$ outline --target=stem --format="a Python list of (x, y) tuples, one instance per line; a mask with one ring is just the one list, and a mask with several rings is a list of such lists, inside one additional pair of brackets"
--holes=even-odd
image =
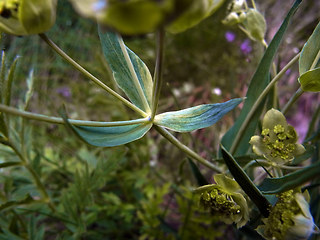
[(276, 76), (275, 76), (263, 91), (257, 99), (256, 101), (247, 115), (247, 116), (240, 128), (236, 136), (230, 149), (230, 154), (234, 154), (247, 127), (250, 122), (252, 117), (262, 101), (267, 95), (274, 85), (285, 73), (299, 58), (300, 54), (299, 52)]
[(28, 162), (27, 160), (15, 146), (15, 145), (10, 142), (8, 144), (17, 155), (24, 164), (24, 165), (29, 172), (32, 176), (40, 192), (40, 193), (44, 199), (45, 202), (48, 203), (48, 204), (52, 211), (55, 211), (55, 208), (51, 201), (49, 196), (46, 190), (39, 177), (32, 167), (31, 168), (29, 164), (28, 166)]
[[(0, 112), (6, 112), (6, 113), (14, 115), (19, 116), (33, 120), (43, 121), (48, 123), (59, 124), (63, 124), (65, 123), (63, 119), (62, 118), (47, 116), (46, 115), (33, 113), (26, 111), (19, 110), (15, 108), (6, 106), (7, 105), (0, 104)], [(74, 125), (79, 126), (86, 126), (105, 127), (109, 127), (120, 126), (131, 125), (141, 123), (145, 123), (150, 121), (150, 120), (149, 116), (145, 118), (132, 120), (124, 121), (106, 122), (92, 121), (78, 120), (68, 119), (69, 122)]]
[(289, 100), (286, 105), (285, 105), (281, 111), (284, 115), (288, 112), (289, 108), (295, 103), (304, 92), (301, 88), (301, 86)]
[(70, 64), (85, 76), (87, 77), (96, 84), (100, 87), (105, 90), (110, 94), (115, 97), (122, 102), (127, 106), (139, 114), (144, 117), (148, 117), (146, 116), (149, 115), (123, 97), (116, 92), (110, 88), (97, 78), (90, 73), (74, 60), (69, 56), (52, 41), (44, 34), (39, 34), (40, 37), (57, 53)]
[(203, 158), (195, 152), (182, 143), (169, 132), (165, 129), (162, 127), (155, 125), (154, 124), (154, 128), (164, 137), (170, 142), (182, 151), (195, 160), (213, 170), (219, 173), (221, 173), (224, 171), (210, 162)]
[(314, 69), (315, 68), (317, 63), (318, 63), (320, 56), (320, 50), (319, 50), (310, 68), (310, 70)]
[(157, 56), (155, 69), (154, 76), (154, 81), (152, 93), (152, 108), (151, 119), (153, 120), (156, 114), (156, 112), (158, 105), (162, 83), (162, 73), (164, 48), (164, 36), (165, 34), (164, 29), (160, 29), (157, 33), (157, 51), (156, 56)]
[(316, 111), (313, 115), (311, 121), (309, 125), (309, 128), (304, 141), (305, 141), (310, 137), (314, 130), (315, 126), (317, 120), (320, 115), (320, 106), (319, 106)]
[(246, 10), (248, 10), (248, 6), (246, 1), (244, 1), (244, 5)]
[(144, 109), (149, 110), (150, 110), (150, 108), (145, 95), (141, 86), (137, 75), (134, 69), (134, 67), (131, 61), (126, 47), (120, 35), (117, 34), (117, 36), (121, 50), (124, 56), (126, 62), (128, 66), (131, 76), (132, 76), (132, 80), (136, 89), (137, 89), (139, 95), (142, 100), (142, 102)]
[(252, 5), (255, 10), (256, 8), (256, 6), (254, 0), (251, 0)]

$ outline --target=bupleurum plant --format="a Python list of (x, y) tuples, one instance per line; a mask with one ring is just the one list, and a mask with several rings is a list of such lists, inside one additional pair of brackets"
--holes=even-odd
[[(12, 101), (12, 88), (19, 58), (15, 58), (9, 68), (5, 52), (1, 55), (0, 82), (0, 239), (137, 239), (212, 239), (222, 235), (223, 229), (231, 229), (230, 236), (236, 238), (238, 229), (244, 227), (241, 234), (247, 234), (249, 238), (257, 238), (259, 234), (267, 239), (306, 239), (316, 232), (320, 214), (319, 198), (320, 146), (319, 142), (320, 110), (318, 102), (304, 138), (299, 141), (296, 130), (286, 120), (288, 111), (304, 92), (320, 92), (320, 23), (300, 51), (285, 64), (280, 59), (274, 60), (287, 30), (302, 1), (296, 0), (290, 9), (272, 40), (268, 44), (266, 39), (267, 23), (254, 1), (236, 0), (230, 4), (226, 1), (196, 0), (70, 0), (70, 8), (98, 23), (97, 30), (101, 46), (101, 56), (113, 78), (115, 90), (107, 85), (105, 80), (96, 77), (65, 52), (48, 37), (59, 14), (56, 0), (0, 0), (0, 31), (4, 34), (27, 37), (38, 34), (41, 40), (76, 70), (135, 114), (120, 114), (122, 121), (97, 121), (73, 119), (69, 117), (65, 108), (61, 108), (60, 117), (53, 117), (28, 111), (33, 94), (36, 71), (31, 70), (27, 78), (27, 87), (24, 100)], [(228, 8), (222, 22), (227, 25), (235, 25), (265, 51), (248, 86), (245, 96), (231, 98), (219, 103), (209, 103), (174, 111), (159, 113), (160, 93), (165, 81), (163, 75), (165, 67), (166, 37), (174, 39), (175, 35), (193, 27), (214, 14), (222, 6)], [(221, 138), (219, 151), (207, 150), (212, 159), (208, 160), (189, 146), (203, 144), (192, 142), (185, 144), (176, 134), (195, 131), (212, 126), (240, 104), (239, 113), (234, 111), (234, 123)], [(99, 148), (87, 147), (73, 142), (75, 138), (58, 139), (64, 145), (74, 144), (71, 153), (65, 154), (65, 145), (57, 154), (54, 143), (40, 144), (44, 149), (35, 148), (32, 143), (33, 132), (27, 123), (26, 119), (64, 125), (85, 143)], [(153, 133), (145, 137), (152, 128), (160, 134), (171, 144), (187, 156), (191, 171), (197, 182), (198, 187), (184, 171), (184, 161), (179, 162), (179, 170), (167, 171), (171, 167), (163, 162), (156, 167), (151, 158), (170, 157), (161, 149), (170, 149), (154, 143)], [(126, 45), (122, 35), (138, 35), (155, 37), (155, 69), (151, 72), (144, 61)], [(287, 77), (288, 70), (299, 61), (298, 89), (282, 108), (279, 104), (277, 81)], [(10, 51), (20, 51), (12, 43)], [(179, 52), (179, 63), (183, 58), (183, 50)], [(201, 169), (195, 162), (209, 169)], [(226, 224), (234, 224), (234, 228), (228, 228)], [(164, 182), (164, 187), (153, 186)], [(22, 121), (11, 116), (23, 117)], [(75, 22), (67, 20), (71, 27)], [(200, 67), (202, 63), (192, 59)], [(200, 37), (204, 39), (208, 36), (204, 34)], [(19, 102), (19, 107), (11, 106)], [(146, 141), (136, 141), (144, 137)], [(168, 177), (172, 171), (173, 178)], [(255, 135), (259, 129), (261, 134)], [(206, 178), (213, 175), (213, 179)]]

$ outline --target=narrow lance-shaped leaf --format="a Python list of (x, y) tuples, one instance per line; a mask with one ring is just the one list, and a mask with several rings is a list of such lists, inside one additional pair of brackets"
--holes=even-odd
[(192, 172), (197, 182), (197, 183), (199, 186), (208, 185), (209, 183), (205, 177), (203, 175), (198, 167), (192, 160), (188, 158), (188, 162), (190, 166)]
[(0, 163), (0, 168), (4, 168), (9, 167), (22, 165), (22, 163), (20, 162), (13, 161), (11, 162), (6, 162)]
[[(320, 23), (319, 23), (314, 30), (312, 34), (307, 41), (302, 49), (299, 61), (299, 71), (300, 75), (301, 75), (311, 69), (312, 66), (320, 50)], [(319, 63), (316, 63), (315, 67), (319, 66)]]
[(317, 92), (320, 91), (320, 65), (319, 61), (320, 55), (320, 22), (316, 27), (314, 31), (304, 46), (302, 50), (301, 55), (299, 61), (299, 71), (300, 75), (299, 80), (302, 89), (305, 91)]
[(16, 57), (13, 62), (11, 66), (10, 67), (7, 78), (6, 83), (5, 93), (5, 97), (4, 101), (5, 105), (10, 105), (11, 97), (11, 92), (14, 76), (15, 71), (17, 63), (17, 61), (19, 57)]
[(29, 194), (25, 196), (25, 198), (18, 200), (16, 200), (8, 201), (0, 205), (0, 211), (3, 211), (5, 209), (16, 206), (27, 204), (38, 202), (40, 202), (35, 200), (29, 195)]
[(128, 48), (124, 45), (123, 41), (120, 36), (115, 33), (111, 32), (105, 32), (99, 27), (99, 34), (104, 55), (111, 69), (114, 78), (119, 87), (123, 90), (128, 97), (132, 102), (134, 104), (145, 112), (149, 113), (152, 111), (150, 110), (152, 95), (152, 88), (153, 84), (151, 75), (147, 67), (141, 59), (134, 53)]
[(261, 213), (264, 217), (268, 217), (269, 213), (270, 204), (267, 199), (266, 199), (255, 185), (243, 170), (230, 153), (221, 145), (221, 149), (222, 155), (229, 170), (237, 182), (248, 196), (254, 203), (258, 208)]
[(80, 139), (89, 144), (94, 146), (103, 147), (110, 147), (122, 145), (139, 139), (145, 135), (149, 130), (152, 126), (152, 123), (141, 123), (130, 125), (119, 126), (109, 127), (99, 127), (79, 126), (75, 126), (69, 123), (67, 119), (64, 117), (67, 124), (76, 134)]
[(211, 104), (206, 104), (193, 107), (178, 111), (168, 112), (156, 115), (154, 123), (156, 124), (178, 132), (187, 132), (211, 126), (219, 120), (226, 114), (233, 109), (244, 100), (241, 98), (236, 98), (223, 103)]
[(298, 187), (317, 176), (319, 176), (320, 168), (320, 162), (311, 165), (303, 169), (294, 172), (283, 177), (277, 178), (268, 178), (264, 180), (259, 188), (264, 194), (275, 194), (287, 191), (294, 188)]
[[(269, 71), (274, 57), (281, 42), (287, 28), (289, 24), (290, 20), (294, 13), (297, 9), (301, 1), (302, 0), (296, 0), (294, 4), (291, 9), (287, 15), (280, 28), (274, 37), (261, 60), (257, 69), (250, 83), (246, 96), (246, 100), (243, 108), (233, 127), (226, 133), (222, 139), (222, 144), (227, 148), (225, 149), (230, 149), (233, 141), (246, 118), (248, 114), (255, 102), (267, 85), (269, 81)], [(253, 136), (257, 126), (263, 107), (259, 107), (256, 111), (249, 124), (246, 130), (245, 134), (242, 135), (240, 143), (237, 148), (235, 152), (235, 156), (240, 155), (244, 155), (247, 151), (249, 147), (249, 141), (252, 135)]]

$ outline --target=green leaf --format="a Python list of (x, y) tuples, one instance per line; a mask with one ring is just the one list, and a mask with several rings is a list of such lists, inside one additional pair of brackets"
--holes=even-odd
[(241, 98), (236, 98), (223, 103), (211, 104), (206, 104), (193, 107), (178, 111), (168, 112), (156, 115), (154, 123), (156, 124), (178, 132), (188, 132), (199, 129), (211, 126), (219, 120), (226, 114), (233, 109), (244, 100)]
[(3, 103), (3, 98), (5, 91), (4, 92), (5, 80), (5, 58), (6, 56), (4, 51), (3, 50), (1, 56), (1, 60), (0, 77), (0, 102)]
[(188, 9), (181, 14), (176, 20), (174, 20), (172, 24), (167, 27), (167, 30), (172, 33), (177, 33), (182, 32), (198, 24), (203, 20), (211, 15), (223, 4), (225, 0), (193, 0), (193, 2)]
[(301, 54), (299, 60), (299, 71), (300, 75), (301, 75), (310, 70), (311, 70), (312, 64), (313, 66), (316, 59), (317, 63), (313, 68), (319, 66), (319, 62), (317, 60), (320, 49), (320, 22), (316, 27), (314, 31), (308, 40), (305, 44), (301, 52)]
[(209, 184), (205, 177), (202, 174), (198, 167), (192, 160), (188, 158), (188, 162), (192, 171), (193, 174), (195, 178), (196, 179), (199, 186), (207, 185)]
[(17, 162), (13, 161), (14, 162), (6, 162), (0, 163), (0, 168), (4, 168), (14, 166), (18, 166), (23, 164), (21, 162)]
[(320, 67), (312, 70), (310, 70), (304, 73), (299, 77), (299, 81), (301, 85), (302, 90), (304, 91), (315, 92), (319, 92), (320, 90)]
[[(221, 142), (227, 148), (225, 149), (230, 149), (234, 139), (246, 118), (248, 114), (255, 102), (267, 85), (269, 81), (269, 71), (274, 57), (276, 53), (288, 26), (291, 18), (297, 9), (302, 0), (296, 0), (294, 4), (291, 9), (287, 15), (280, 28), (274, 37), (261, 60), (257, 69), (250, 83), (246, 96), (246, 100), (243, 107), (241, 112), (234, 125), (223, 137)], [(254, 135), (260, 116), (263, 110), (263, 105), (261, 105), (255, 113), (250, 122), (245, 132), (241, 137), (241, 141), (236, 150), (234, 155), (244, 155), (247, 151), (250, 146), (249, 143), (250, 138)]]
[(320, 55), (320, 22), (316, 27), (314, 31), (304, 46), (301, 53), (299, 61), (299, 71), (300, 75), (299, 80), (301, 87), (303, 91), (318, 92), (320, 91), (320, 65), (319, 61)]
[(221, 149), (222, 155), (229, 170), (237, 182), (248, 196), (254, 203), (258, 208), (261, 213), (264, 217), (268, 217), (269, 213), (270, 204), (266, 198), (264, 197), (260, 191), (251, 180), (247, 175), (229, 152), (221, 145)]
[(152, 123), (143, 123), (131, 125), (110, 127), (97, 127), (79, 126), (75, 126), (70, 124), (68, 124), (72, 129), (82, 140), (91, 145), (101, 147), (110, 147), (122, 145), (139, 139), (145, 135), (149, 130), (152, 126)]
[(294, 158), (292, 162), (292, 165), (296, 165), (312, 157), (315, 151), (315, 147), (312, 145), (308, 144), (304, 144), (304, 146), (306, 150), (303, 154)]
[(150, 108), (151, 104), (153, 83), (151, 75), (147, 67), (141, 59), (136, 55), (130, 49), (125, 46), (121, 37), (115, 33), (111, 32), (104, 32), (99, 26), (99, 34), (103, 52), (106, 59), (112, 71), (114, 79), (119, 87), (119, 88), (123, 90), (130, 100), (138, 107), (148, 113), (151, 112)]
[(10, 105), (11, 97), (11, 93), (12, 85), (14, 76), (15, 68), (16, 70), (17, 61), (19, 57), (16, 57), (13, 62), (11, 66), (10, 67), (6, 82), (5, 91), (5, 95), (4, 104), (6, 105)]
[(275, 194), (287, 191), (288, 190), (293, 189), (302, 185), (303, 184), (316, 177), (319, 176), (320, 168), (320, 162), (311, 165), (303, 169), (294, 172), (283, 177), (277, 178), (266, 178), (259, 187), (260, 190), (265, 194)]
[(36, 202), (29, 194), (24, 197), (24, 198), (20, 200), (16, 200), (8, 201), (0, 205), (0, 211), (4, 211), (2, 210), (15, 206), (19, 205), (28, 204), (34, 202)]
[(34, 77), (33, 73), (33, 69), (30, 70), (26, 83), (27, 81), (27, 92), (25, 93), (24, 106), (25, 111), (27, 107), (28, 107), (29, 103), (29, 102), (33, 94)]

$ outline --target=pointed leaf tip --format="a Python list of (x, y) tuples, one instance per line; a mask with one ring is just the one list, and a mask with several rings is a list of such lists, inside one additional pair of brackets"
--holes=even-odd
[(155, 124), (165, 127), (174, 131), (181, 132), (188, 132), (199, 129), (211, 126), (222, 118), (226, 114), (233, 109), (244, 100), (241, 98), (236, 98), (223, 103), (211, 104), (206, 104), (193, 107), (178, 111), (168, 112), (160, 114), (155, 117)]

